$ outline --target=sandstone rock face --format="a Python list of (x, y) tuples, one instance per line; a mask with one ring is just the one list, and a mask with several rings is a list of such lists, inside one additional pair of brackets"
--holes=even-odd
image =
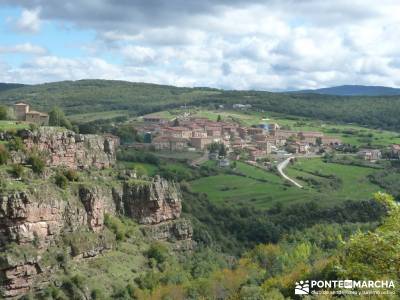
[(47, 166), (65, 166), (72, 169), (85, 169), (90, 167), (99, 168), (105, 168), (114, 165), (116, 160), (116, 149), (118, 142), (117, 138), (108, 136), (90, 135), (86, 135), (76, 134), (72, 131), (56, 127), (41, 127), (33, 132), (27, 130), (21, 134), (27, 149), (30, 150), (36, 149), (46, 154), (45, 156)]
[[(115, 236), (104, 225), (104, 213), (114, 215), (118, 214), (133, 218), (142, 225), (142, 231), (147, 238), (166, 241), (172, 243), (174, 249), (181, 251), (192, 250), (194, 246), (192, 239), (193, 232), (190, 222), (179, 218), (181, 213), (181, 196), (178, 186), (159, 177), (155, 177), (152, 181), (143, 181), (134, 179), (109, 185), (87, 183), (77, 186), (66, 194), (56, 190), (53, 184), (44, 183), (28, 190), (0, 195), (0, 297), (15, 298), (27, 293), (33, 287), (43, 284), (48, 278), (48, 269), (42, 267), (41, 255), (51, 248), (63, 237), (64, 245), (69, 245), (71, 256), (75, 259), (83, 259), (96, 256), (104, 251), (114, 248), (115, 242)], [(18, 249), (29, 247), (33, 248), (35, 253), (28, 258), (23, 250), (23, 257), (17, 255), (18, 259), (10, 258), (7, 251), (10, 245), (14, 245)]]
[(83, 204), (86, 210), (87, 216), (88, 227), (95, 232), (99, 232), (103, 229), (104, 221), (104, 214), (106, 213), (115, 214), (116, 210), (114, 201), (110, 201), (114, 196), (112, 190), (105, 188), (97, 187), (99, 186), (89, 187), (81, 186), (79, 189), (79, 197)]
[[(4, 245), (13, 242), (20, 244), (35, 243), (38, 247), (42, 248), (51, 243), (55, 236), (56, 238), (66, 223), (64, 214), (67, 209), (67, 202), (51, 198), (49, 202), (42, 203), (32, 195), (28, 195), (25, 191), (9, 195), (0, 197), (0, 230), (1, 236), (0, 241), (0, 245)], [(84, 215), (79, 210), (71, 222), (80, 223), (84, 220)], [(46, 194), (45, 190), (42, 194)]]
[(190, 221), (182, 218), (175, 220), (169, 221), (154, 225), (146, 225), (142, 227), (143, 234), (151, 239), (162, 241), (167, 241), (174, 244), (173, 245), (174, 250), (185, 251), (190, 251), (194, 249), (195, 243), (192, 239), (193, 233), (193, 229)]
[(151, 182), (147, 182), (129, 181), (124, 184), (122, 200), (124, 205), (124, 213), (128, 216), (134, 218), (139, 224), (156, 224), (161, 222), (178, 218), (181, 213), (181, 197), (179, 189), (176, 184), (156, 176)]

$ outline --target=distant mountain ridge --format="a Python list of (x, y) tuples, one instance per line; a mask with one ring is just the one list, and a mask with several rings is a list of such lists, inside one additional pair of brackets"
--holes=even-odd
[(325, 88), (304, 90), (294, 91), (289, 92), (292, 93), (303, 93), (322, 94), (326, 95), (349, 96), (389, 96), (400, 95), (400, 88), (396, 88), (381, 86), (376, 86), (354, 85), (340, 85), (342, 86), (337, 86)]
[(7, 90), (21, 87), (25, 86), (24, 84), (12, 83), (0, 83), (0, 91), (4, 91)]

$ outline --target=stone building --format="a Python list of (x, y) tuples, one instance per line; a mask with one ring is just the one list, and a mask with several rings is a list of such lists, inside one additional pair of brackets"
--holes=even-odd
[(15, 111), (16, 119), (19, 121), (24, 121), (32, 123), (39, 125), (48, 125), (49, 121), (49, 115), (46, 113), (44, 113), (37, 111), (30, 110), (30, 105), (22, 102), (20, 102), (15, 104)]

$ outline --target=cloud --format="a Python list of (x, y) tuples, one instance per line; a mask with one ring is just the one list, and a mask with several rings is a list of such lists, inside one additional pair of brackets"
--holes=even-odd
[(23, 44), (19, 44), (11, 46), (0, 46), (0, 54), (24, 54), (39, 55), (43, 55), (47, 54), (48, 50), (43, 47), (31, 44), (32, 43), (25, 43)]
[(41, 22), (39, 16), (40, 10), (39, 8), (35, 8), (31, 10), (26, 9), (22, 11), (20, 18), (16, 21), (15, 26), (15, 28), (19, 31), (29, 33), (36, 33), (39, 31)]
[[(400, 3), (396, 0), (352, 0), (323, 1), (317, 0), (206, 0), (202, 1), (174, 0), (125, 0), (115, 1), (107, 0), (89, 1), (67, 0), (62, 2), (53, 0), (0, 0), (0, 4), (18, 5), (24, 9), (20, 21), (31, 32), (38, 32), (41, 20), (62, 24), (67, 23), (74, 30), (90, 29), (96, 31), (96, 39), (82, 46), (88, 57), (71, 58), (58, 56), (51, 56), (39, 49), (26, 50), (41, 56), (20, 66), (8, 67), (7, 75), (31, 82), (66, 79), (97, 78), (120, 79), (192, 86), (206, 86), (240, 89), (282, 90), (296, 88), (310, 88), (343, 84), (379, 84), (400, 86), (400, 79), (398, 29), (400, 25)], [(0, 52), (7, 53), (22, 51), (14, 47), (0, 48)]]

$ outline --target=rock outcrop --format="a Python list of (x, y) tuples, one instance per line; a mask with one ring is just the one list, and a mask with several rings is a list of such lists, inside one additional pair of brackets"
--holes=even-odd
[[(110, 136), (88, 135), (77, 134), (72, 131), (56, 127), (41, 127), (34, 131), (25, 130), (20, 133), (23, 140), (28, 151), (37, 150), (45, 154), (46, 164), (51, 167), (58, 166), (65, 166), (72, 169), (85, 169), (92, 167), (100, 169), (109, 167), (114, 165), (116, 160), (116, 148), (118, 144), (118, 138)], [(14, 158), (18, 159), (17, 154)]]
[(191, 223), (185, 219), (182, 218), (165, 222), (154, 225), (146, 225), (142, 227), (143, 234), (151, 239), (162, 241), (167, 241), (173, 243), (174, 250), (184, 251), (188, 251), (193, 250), (195, 244), (192, 239), (193, 233), (193, 229)]
[[(77, 259), (82, 259), (95, 256), (113, 247), (115, 236), (104, 226), (105, 214), (116, 215), (122, 215), (132, 218), (142, 225), (141, 229), (145, 237), (152, 240), (161, 240), (173, 244), (172, 248), (179, 251), (192, 250), (194, 246), (192, 239), (192, 228), (190, 222), (180, 218), (181, 210), (181, 196), (178, 186), (174, 183), (156, 176), (153, 180), (141, 180), (132, 178), (122, 181), (115, 181), (111, 184), (102, 184), (98, 178), (92, 182), (78, 184), (66, 191), (58, 190), (52, 183), (48, 182), (28, 187), (24, 190), (0, 195), (0, 252), (4, 252), (0, 259), (0, 294), (7, 298), (12, 298), (24, 294), (34, 286), (40, 285), (48, 269), (44, 268), (42, 262), (42, 254), (55, 247), (60, 240), (68, 246), (69, 255)], [(9, 246), (13, 244), (16, 251), (27, 248), (35, 250), (28, 255), (22, 250), (23, 255), (10, 255)]]
[(179, 189), (174, 183), (156, 176), (152, 181), (146, 182), (138, 180), (132, 180), (125, 183), (123, 187), (123, 193), (124, 213), (128, 216), (134, 218), (139, 224), (155, 224), (169, 220), (177, 219), (181, 213), (181, 197)]

